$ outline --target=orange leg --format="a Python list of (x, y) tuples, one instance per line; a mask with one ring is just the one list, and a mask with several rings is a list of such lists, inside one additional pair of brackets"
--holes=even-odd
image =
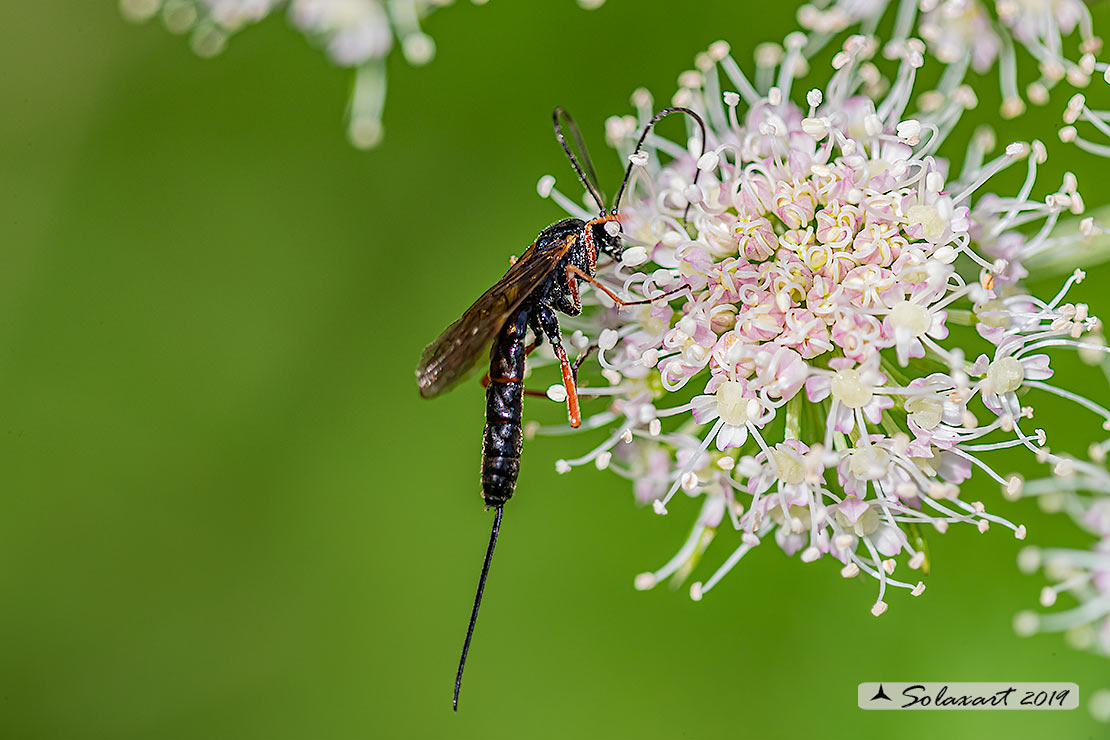
[(568, 359), (564, 349), (560, 344), (553, 345), (556, 356), (560, 363), (562, 374), (563, 382), (567, 395), (567, 402), (569, 422), (571, 427), (576, 428), (581, 425), (581, 415), (575, 378), (575, 371)]
[[(557, 319), (552, 308), (545, 306), (540, 306), (537, 315), (536, 330), (546, 335), (552, 347), (553, 352), (560, 364), (564, 388), (566, 392), (569, 423), (572, 428), (578, 428), (581, 424), (581, 414), (577, 390), (576, 377), (577, 366), (571, 364), (562, 345)], [(577, 286), (568, 270), (567, 277), (569, 286), (574, 290)]]
[(576, 266), (571, 264), (567, 269), (568, 279), (568, 285), (571, 285), (572, 294), (577, 300), (578, 294), (577, 285), (569, 280), (569, 276), (574, 275), (586, 281), (607, 295), (620, 307), (650, 304), (686, 289), (688, 286), (684, 285), (655, 297), (655, 298), (632, 301), (622, 299), (606, 286)]

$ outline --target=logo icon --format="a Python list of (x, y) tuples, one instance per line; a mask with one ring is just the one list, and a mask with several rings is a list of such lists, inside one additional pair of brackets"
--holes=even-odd
[(880, 683), (877, 693), (870, 699), (873, 701), (880, 699), (888, 701), (893, 701), (885, 692), (882, 684)]

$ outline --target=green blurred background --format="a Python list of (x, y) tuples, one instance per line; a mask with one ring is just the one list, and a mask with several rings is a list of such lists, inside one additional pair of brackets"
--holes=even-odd
[[(8, 3), (0, 16), (0, 250), (0, 738), (182, 738), (661, 737), (841, 738), (1106, 737), (1087, 713), (864, 713), (855, 707), (855, 685), (863, 680), (1076, 681), (1086, 691), (1110, 684), (1110, 661), (1071, 651), (1057, 635), (1020, 640), (1010, 632), (1013, 612), (1033, 606), (1042, 581), (1016, 572), (1017, 541), (998, 528), (983, 536), (967, 526), (931, 540), (933, 572), (921, 599), (894, 593), (886, 616), (872, 618), (873, 581), (842, 581), (830, 561), (805, 566), (771, 546), (757, 550), (700, 605), (681, 591), (634, 592), (632, 577), (669, 559), (696, 513), (689, 501), (664, 519), (634, 505), (629, 484), (593, 469), (556, 477), (552, 461), (588, 448), (586, 439), (529, 442), (517, 496), (509, 506), (457, 716), (450, 711), (450, 687), (489, 525), (477, 480), (483, 398), (476, 382), (432, 403), (419, 401), (411, 374), (421, 351), (559, 211), (535, 195), (536, 179), (551, 171), (574, 193), (547, 116), (556, 103), (574, 112), (599, 156), (603, 117), (628, 110), (628, 93), (645, 84), (662, 104), (696, 52), (723, 36), (745, 60), (756, 42), (780, 39), (791, 27), (795, 3), (613, 1), (589, 14), (569, 0), (457, 3), (429, 19), (439, 56), (419, 70), (392, 58), (384, 145), (366, 154), (346, 145), (340, 120), (350, 79), (276, 17), (245, 32), (216, 60), (200, 60), (156, 23), (136, 28), (120, 21), (114, 1)], [(1039, 131), (1051, 149), (1044, 190), (1072, 168), (1090, 205), (1110, 201), (1104, 161), (1086, 159), (1054, 140), (1062, 92), (1050, 106), (1000, 130)], [(1002, 501), (991, 483), (975, 495), (1030, 528), (1030, 542), (1081, 544), (1069, 522)], [(1054, 449), (1084, 449), (1097, 424), (1050, 401), (1037, 424), (1073, 428), (1050, 438)], [(1103, 268), (1075, 293), (1110, 312)], [(1062, 361), (1093, 398), (1108, 398), (1098, 372)], [(979, 120), (995, 118), (997, 82), (982, 85)], [(731, 549), (724, 537), (707, 555), (703, 576)], [(602, 156), (602, 182), (614, 183), (620, 163)], [(560, 411), (533, 402), (528, 417), (558, 419)], [(1095, 20), (1110, 29), (1110, 8), (1102, 4)]]

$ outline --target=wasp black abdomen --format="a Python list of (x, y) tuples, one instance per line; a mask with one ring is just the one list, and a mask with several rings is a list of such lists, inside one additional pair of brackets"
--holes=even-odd
[(483, 446), (482, 473), (483, 497), (487, 505), (502, 506), (513, 494), (518, 476), (522, 441), (523, 376), (525, 368), (525, 339), (530, 312), (523, 306), (505, 324), (494, 341), (491, 352), (490, 381), (487, 390), (487, 407)]

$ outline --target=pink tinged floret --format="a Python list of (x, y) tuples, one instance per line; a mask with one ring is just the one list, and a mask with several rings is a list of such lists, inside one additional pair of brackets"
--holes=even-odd
[[(996, 290), (1000, 286), (1016, 283), (1029, 275), (1022, 262), (1022, 253), (1027, 247), (1028, 241), (1026, 235), (1017, 231), (1007, 231), (993, 239), (987, 238), (986, 234), (976, 233), (985, 230), (981, 227), (973, 226), (972, 231), (974, 238), (982, 245), (983, 251), (993, 257), (1005, 259), (1006, 267), (1001, 271), (993, 271)], [(984, 196), (976, 206), (980, 207), (988, 199)]]
[(836, 358), (829, 361), (830, 368), (835, 372), (830, 376), (825, 376), (828, 385), (818, 380), (822, 375), (813, 377), (807, 383), (807, 394), (811, 401), (820, 401), (831, 392), (836, 402), (829, 417), (832, 428), (843, 433), (851, 432), (856, 424), (856, 409), (860, 410), (873, 424), (881, 421), (883, 411), (893, 406), (893, 401), (885, 396), (878, 395), (876, 391), (885, 382), (885, 378), (877, 368), (877, 356), (871, 356), (870, 361), (854, 369), (852, 360), (846, 357)]
[[(809, 179), (813, 162), (814, 144), (813, 139), (804, 133), (796, 139), (798, 145), (791, 147), (787, 156), (787, 170), (794, 179)], [(786, 116), (790, 127), (795, 133), (800, 131), (801, 117), (796, 107), (790, 105), (790, 109)]]
[(668, 349), (686, 349), (694, 345), (704, 349), (707, 354), (716, 343), (717, 337), (711, 329), (707, 320), (707, 316), (700, 312), (696, 314), (689, 314), (680, 319), (673, 328), (664, 335), (663, 346)]
[(847, 131), (864, 131), (864, 119), (869, 115), (875, 112), (875, 103), (870, 97), (862, 95), (854, 95), (841, 101), (838, 111), (842, 119), (840, 129)]
[(849, 194), (854, 188), (855, 172), (852, 168), (844, 164), (839, 164), (828, 167), (829, 174), (815, 177), (815, 188), (820, 202), (827, 203), (836, 200), (843, 202), (848, 200)]
[(829, 366), (832, 370), (836, 371), (852, 369), (857, 363), (848, 358), (837, 357), (829, 360)]
[(656, 447), (647, 452), (644, 472), (634, 477), (634, 493), (636, 500), (640, 503), (649, 503), (662, 497), (666, 492), (669, 481), (668, 477), (671, 464), (671, 456), (660, 447)]
[(677, 250), (672, 246), (668, 246), (659, 240), (650, 251), (651, 261), (660, 266), (665, 268), (672, 269), (676, 268), (680, 265), (677, 254)]
[(909, 222), (904, 228), (906, 235), (915, 240), (923, 239), (935, 245), (944, 244), (967, 232), (970, 227), (969, 209), (963, 206), (956, 208), (948, 195), (926, 195), (923, 200), (916, 194), (906, 195), (902, 202), (902, 210)]
[(718, 259), (736, 254), (736, 244), (734, 236), (734, 226), (738, 217), (728, 212), (718, 214), (713, 220), (708, 221), (702, 225), (700, 236), (706, 243), (711, 254)]
[(751, 342), (759, 342), (766, 341), (776, 338), (782, 331), (784, 327), (784, 314), (778, 307), (774, 297), (766, 291), (755, 290), (749, 292), (745, 300), (746, 305), (741, 309), (737, 316), (735, 330), (742, 339)]
[(664, 322), (664, 325), (669, 323), (674, 314), (674, 310), (670, 304), (664, 301), (657, 301), (650, 304), (648, 315), (651, 320)]
[(901, 223), (902, 217), (899, 211), (900, 201), (894, 194), (890, 194), (879, 188), (872, 188), (873, 191), (878, 191), (867, 197), (865, 201), (865, 224), (875, 221)]
[(811, 402), (818, 403), (828, 397), (831, 392), (830, 376), (823, 374), (817, 374), (809, 377), (805, 382), (806, 397)]
[(793, 229), (785, 231), (779, 238), (779, 243), (780, 249), (786, 249), (798, 255), (804, 255), (807, 247), (816, 244), (814, 231), (812, 226), (808, 226), (804, 229)]
[(715, 445), (719, 451), (723, 451), (727, 449), (741, 447), (747, 442), (748, 436), (748, 430), (746, 426), (736, 426), (728, 424), (724, 424), (718, 432), (715, 441)]
[[(810, 450), (810, 446), (798, 439), (786, 439), (778, 446), (787, 448), (800, 457), (806, 455)], [(766, 458), (765, 454), (761, 452), (760, 455), (762, 458)]]
[(831, 350), (833, 346), (830, 340), (828, 328), (824, 321), (807, 309), (795, 308), (786, 313), (784, 323), (784, 331), (776, 341), (785, 346), (793, 348), (805, 359), (811, 359)]
[(764, 350), (756, 354), (756, 380), (761, 390), (772, 398), (791, 399), (801, 388), (806, 380), (809, 368), (798, 353), (785, 347), (777, 347), (770, 351)]
[(842, 515), (849, 525), (854, 526), (862, 515), (869, 509), (869, 505), (854, 495), (848, 495), (837, 507), (838, 512)]
[[(874, 191), (882, 193), (890, 190), (897, 184), (897, 180), (892, 174), (888, 168), (885, 167), (879, 171), (868, 179), (866, 185), (868, 189)], [(873, 165), (877, 164), (881, 165), (886, 163), (872, 163)]]
[(773, 295), (780, 310), (787, 310), (792, 307), (798, 307), (810, 288), (811, 274), (808, 268), (792, 253), (786, 250), (780, 250), (775, 262), (767, 262), (760, 265), (759, 287)]
[(933, 450), (929, 443), (925, 441), (915, 439), (910, 441), (907, 446), (905, 454), (914, 458), (929, 458), (933, 456)]
[[(646, 306), (638, 307), (635, 317), (640, 328), (623, 338), (622, 344), (632, 359), (640, 359), (644, 351), (659, 346), (665, 334), (669, 331), (671, 320), (674, 314), (674, 310), (667, 302), (659, 301)], [(630, 314), (632, 309), (626, 309)]]
[(845, 311), (841, 313), (832, 327), (831, 336), (833, 342), (842, 349), (846, 357), (857, 362), (865, 360), (874, 347), (890, 346), (891, 342), (885, 340), (880, 321), (875, 317), (870, 315)]
[(945, 311), (932, 310), (922, 301), (916, 299), (924, 295), (924, 291), (917, 291), (916, 295), (912, 294), (910, 300), (901, 301), (892, 306), (883, 323), (884, 335), (893, 339), (899, 364), (906, 366), (909, 358), (919, 358), (924, 356), (926, 350), (920, 338), (927, 335), (935, 339), (942, 339), (948, 335), (946, 324), (947, 315)]
[(959, 485), (971, 477), (972, 471), (972, 464), (970, 460), (950, 452), (942, 452), (939, 462), (936, 466), (937, 473), (944, 480)]
[(705, 247), (695, 244), (691, 244), (681, 249), (678, 254), (678, 268), (680, 273), (693, 290), (703, 289), (707, 283), (708, 276), (713, 269), (713, 259)]
[[(884, 140), (879, 149), (879, 161), (883, 164), (882, 171), (889, 172), (895, 177), (901, 177), (905, 172), (906, 168), (905, 163), (911, 159), (913, 152), (912, 147), (900, 141)], [(876, 163), (873, 159), (869, 164), (873, 172), (876, 167)]]
[(741, 300), (741, 288), (746, 285), (753, 285), (757, 283), (759, 274), (757, 269), (743, 257), (729, 257), (716, 264), (710, 274), (709, 286), (713, 288), (720, 288), (719, 301), (735, 303)]
[(847, 305), (847, 299), (838, 283), (825, 275), (818, 274), (812, 276), (811, 287), (806, 296), (807, 309), (827, 323), (832, 323), (837, 309)]
[(717, 408), (717, 401), (714, 394), (695, 396), (691, 401), (692, 411), (692, 417), (697, 424), (705, 424), (716, 419), (718, 415)]
[(841, 404), (836, 404), (829, 417), (833, 430), (845, 434), (851, 433), (855, 427), (856, 423), (855, 415), (853, 410)]
[(774, 195), (774, 211), (781, 221), (790, 229), (796, 229), (805, 225), (812, 221), (815, 213), (817, 196), (813, 186), (809, 181), (795, 178), (791, 180), (779, 182)]
[(891, 270), (873, 265), (863, 265), (850, 271), (843, 280), (844, 291), (851, 304), (861, 308), (888, 308), (903, 298), (904, 290), (898, 283), (896, 276)]
[(977, 333), (993, 345), (997, 346), (1007, 339), (1009, 332), (1005, 327), (1000, 327), (990, 326), (982, 322), (978, 322), (975, 326)]
[(822, 527), (811, 539), (811, 545), (817, 549), (822, 556), (828, 554), (832, 551), (832, 545), (828, 527)]
[(783, 551), (788, 556), (792, 556), (809, 544), (809, 537), (808, 533), (794, 533), (788, 528), (780, 526), (776, 528), (774, 534), (776, 543)]
[(908, 540), (904, 532), (898, 528), (888, 525), (883, 525), (878, 528), (869, 538), (879, 552), (886, 557), (893, 557), (902, 552), (907, 546)]
[[(857, 500), (865, 496), (867, 491), (867, 481), (859, 478), (852, 473), (850, 467), (850, 457), (846, 455), (841, 458), (837, 466), (837, 478), (840, 485), (846, 495)], [(850, 526), (855, 523), (852, 522), (848, 525)]]
[(761, 215), (771, 210), (774, 204), (773, 190), (767, 176), (759, 172), (754, 172), (744, 178), (741, 184), (737, 198), (737, 207), (740, 212)]
[(706, 393), (691, 400), (692, 415), (696, 423), (703, 424), (719, 419), (724, 422), (720, 427), (714, 440), (717, 448), (722, 451), (729, 448), (742, 446), (748, 439), (747, 422), (757, 420), (760, 410), (755, 394), (748, 383), (744, 380), (734, 381), (720, 375), (713, 375), (705, 387)]
[(960, 440), (953, 427), (946, 425), (940, 425), (927, 429), (922, 427), (912, 415), (907, 422), (910, 433), (914, 435), (909, 445), (917, 452), (906, 451), (913, 457), (931, 457), (933, 447), (943, 450), (953, 448)]
[[(949, 224), (951, 230), (954, 235), (959, 235), (967, 233), (970, 227), (970, 209), (965, 206), (955, 207), (952, 213)], [(950, 203), (950, 199), (945, 198), (944, 203)]]
[(756, 261), (766, 259), (775, 253), (778, 246), (778, 240), (771, 223), (766, 217), (744, 215), (739, 216), (736, 223), (733, 227), (733, 232), (736, 239), (739, 253), (747, 259)]
[(883, 412), (893, 407), (894, 403), (892, 399), (886, 396), (875, 395), (871, 401), (862, 408), (862, 411), (867, 420), (874, 424), (881, 423)]
[(1048, 355), (1044, 354), (1036, 354), (1022, 357), (1021, 362), (1024, 369), (1024, 375), (1026, 379), (1035, 380), (1043, 380), (1052, 377), (1053, 371), (1050, 366), (1050, 359)]
[(742, 380), (738, 380), (719, 374), (712, 374), (706, 383), (704, 389), (704, 393), (710, 396), (714, 395), (722, 383), (730, 382), (734, 382), (738, 383), (743, 395), (748, 395), (747, 389), (749, 385)]
[(678, 352), (677, 356), (673, 356), (660, 363), (660, 370), (666, 382), (676, 387), (683, 384), (708, 364), (711, 358), (711, 352), (718, 338), (709, 325), (709, 316), (700, 312), (696, 315), (688, 315), (679, 320), (675, 327), (668, 331), (663, 337), (662, 344), (665, 349)]
[(732, 329), (735, 324), (736, 306), (730, 301), (714, 305), (710, 310), (710, 328), (714, 333), (719, 335)]
[[(786, 495), (791, 496), (791, 503), (799, 505), (808, 505), (808, 497), (812, 495), (808, 484), (801, 482), (785, 482), (780, 477), (781, 472), (775, 468), (784, 462), (797, 463), (804, 472), (809, 463), (804, 457), (810, 450), (809, 446), (799, 440), (786, 440), (774, 446), (776, 467), (768, 463), (768, 455), (763, 450), (754, 458), (759, 467), (758, 473), (749, 477), (747, 489), (751, 494), (763, 493), (782, 480), (784, 484), (781, 490)], [(773, 504), (763, 509), (774, 509)]]
[(877, 265), (883, 267), (890, 267), (899, 257), (903, 248), (907, 245), (907, 240), (900, 234), (900, 230), (896, 224), (874, 221), (864, 227), (855, 237), (852, 243), (852, 257), (861, 264)]
[(860, 219), (859, 209), (852, 205), (847, 205), (837, 201), (831, 201), (816, 214), (817, 227), (816, 232), (817, 239), (822, 243), (837, 248), (842, 248), (851, 244), (859, 227)]
[(670, 358), (660, 363), (660, 371), (666, 381), (676, 388), (680, 387), (700, 372), (706, 364), (683, 356)]
[(713, 348), (712, 355), (713, 363), (730, 377), (736, 379), (748, 377), (754, 370), (754, 347), (743, 342), (735, 331), (730, 330), (722, 334)]
[(857, 268), (858, 264), (849, 251), (845, 250), (829, 250), (825, 244), (818, 247), (812, 248), (807, 254), (807, 263), (814, 267), (820, 262), (824, 264), (819, 268), (818, 272), (833, 282), (839, 284), (843, 283), (846, 277), (852, 270)]

